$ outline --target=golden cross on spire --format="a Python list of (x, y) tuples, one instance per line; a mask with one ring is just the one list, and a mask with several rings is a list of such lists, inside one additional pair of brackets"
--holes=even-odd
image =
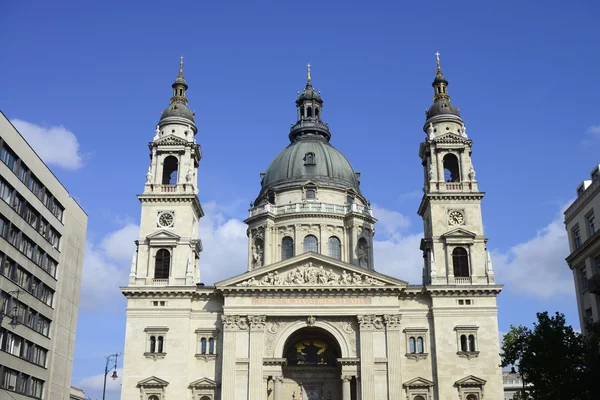
[(311, 65), (309, 62), (307, 65), (308, 70), (307, 71), (307, 81), (310, 82), (311, 80)]
[(183, 76), (183, 62), (184, 56), (180, 56), (180, 64), (179, 75), (182, 76)]
[(437, 67), (438, 71), (441, 70), (440, 63), (440, 53), (436, 51), (435, 56), (436, 54)]

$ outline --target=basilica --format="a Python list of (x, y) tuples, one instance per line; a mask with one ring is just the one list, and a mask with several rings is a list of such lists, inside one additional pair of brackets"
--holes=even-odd
[(197, 233), (203, 212), (198, 196), (197, 173), (202, 155), (194, 114), (189, 109), (182, 61), (169, 104), (162, 114), (149, 148), (150, 163), (142, 193), (138, 195), (142, 207), (140, 229), (127, 286), (120, 288), (128, 302), (122, 388), (122, 400), (484, 400), (503, 400), (496, 298), (503, 287), (496, 284), (483, 230), (481, 203), (484, 193), (479, 190), (471, 157), (473, 148), (458, 108), (451, 101), (438, 56), (433, 99), (422, 128), (425, 134), (418, 153), (423, 170), (423, 195), (417, 211), (423, 220), (424, 236), (419, 247), (423, 255), (422, 282), (408, 282), (378, 273), (373, 241), (377, 219), (360, 187), (360, 175), (333, 145), (329, 125), (323, 121), (324, 100), (313, 87), (309, 65), (305, 89), (296, 96), (297, 120), (288, 133), (290, 144), (277, 154), (261, 177), (261, 187), (247, 217), (248, 253), (247, 272), (216, 283), (200, 283), (202, 242)]

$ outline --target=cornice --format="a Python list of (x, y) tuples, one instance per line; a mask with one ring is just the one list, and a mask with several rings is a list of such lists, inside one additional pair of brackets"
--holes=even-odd
[(243, 221), (248, 224), (265, 219), (275, 221), (282, 221), (298, 219), (309, 219), (322, 218), (336, 220), (346, 220), (350, 218), (356, 218), (373, 224), (378, 220), (374, 218), (360, 213), (352, 212), (345, 214), (338, 214), (322, 212), (305, 212), (291, 213), (282, 215), (278, 215), (269, 212), (249, 217)]
[(241, 286), (229, 287), (219, 288), (225, 297), (230, 294), (243, 295), (250, 295), (254, 293), (265, 293), (282, 294), (294, 293), (317, 294), (326, 295), (333, 298), (337, 295), (348, 293), (377, 293), (383, 295), (398, 295), (402, 292), (404, 288), (400, 286), (311, 286)]
[(485, 195), (485, 192), (458, 192), (434, 192), (424, 193), (420, 204), (417, 211), (418, 215), (423, 216), (427, 205), (431, 202), (454, 200), (469, 201), (481, 201)]
[(198, 218), (204, 217), (204, 213), (198, 198), (195, 194), (188, 194), (182, 193), (180, 194), (138, 194), (137, 196), (141, 204), (146, 203), (186, 203), (190, 202), (195, 213)]
[(126, 298), (195, 298), (199, 299), (202, 298), (206, 299), (219, 296), (219, 292), (214, 288), (210, 287), (211, 288), (200, 289), (195, 286), (166, 286), (161, 287), (157, 286), (125, 286), (120, 287), (121, 291)]
[(425, 287), (425, 293), (428, 293), (431, 297), (440, 296), (448, 296), (471, 295), (482, 295), (495, 296), (499, 295), (502, 290), (504, 285), (429, 285)]

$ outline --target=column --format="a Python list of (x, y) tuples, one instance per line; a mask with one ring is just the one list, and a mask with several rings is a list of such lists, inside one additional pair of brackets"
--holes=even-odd
[(248, 319), (250, 327), (249, 358), (249, 400), (264, 400), (265, 394), (262, 389), (263, 371), (264, 331), (266, 319), (264, 315), (260, 316), (254, 315), (256, 316), (249, 316)]
[(274, 379), (274, 400), (283, 400), (283, 377), (281, 376), (275, 376)]
[(223, 356), (222, 373), (222, 398), (227, 399), (235, 399), (236, 355), (236, 333), (247, 326), (246, 318), (233, 315), (227, 315), (223, 317), (223, 340), (224, 344), (222, 347)]
[(375, 399), (374, 365), (373, 342), (373, 335), (375, 316), (373, 315), (359, 315), (358, 320), (360, 328), (360, 366), (361, 388), (361, 399)]
[(350, 385), (351, 379), (353, 377), (345, 375), (347, 376), (342, 376), (342, 400), (351, 400), (351, 389)]
[(402, 337), (400, 323), (401, 315), (398, 314), (394, 315), (384, 315), (384, 320), (386, 327), (387, 356), (388, 364), (388, 391), (390, 399), (400, 399), (402, 395), (401, 362), (402, 358), (401, 349)]

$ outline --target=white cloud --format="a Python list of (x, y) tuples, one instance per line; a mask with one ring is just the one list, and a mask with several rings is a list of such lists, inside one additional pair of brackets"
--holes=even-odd
[(409, 218), (396, 211), (386, 209), (382, 207), (376, 205), (372, 205), (373, 214), (378, 220), (377, 229), (383, 230), (383, 233), (390, 236), (398, 234), (410, 226), (410, 222)]
[[(74, 386), (82, 389), (86, 392), (91, 391), (102, 391), (104, 383), (104, 373), (99, 374), (84, 378), (78, 381)], [(106, 391), (109, 392), (114, 391), (118, 391), (121, 389), (122, 379), (122, 368), (117, 368), (117, 373), (118, 377), (115, 381), (111, 377), (113, 372), (109, 371), (106, 381)]]
[(396, 232), (389, 238), (385, 240), (374, 240), (374, 262), (376, 271), (406, 281), (410, 284), (422, 284), (423, 257), (420, 248), (420, 241), (422, 237), (422, 233), (405, 235)]
[(204, 249), (200, 256), (200, 280), (207, 285), (212, 285), (217, 282), (247, 271), (247, 265), (248, 239), (246, 235), (247, 225), (241, 220), (234, 218), (226, 218), (221, 211), (221, 207), (214, 202), (210, 202), (202, 206), (206, 215), (200, 220), (199, 229), (199, 237), (202, 241)]
[(45, 127), (22, 120), (16, 119), (11, 121), (18, 130), (46, 164), (56, 166), (70, 170), (74, 170), (83, 167), (83, 156), (80, 152), (80, 146), (76, 136), (70, 131), (62, 126), (57, 126)]
[(536, 236), (527, 241), (513, 246), (504, 252), (492, 252), (493, 263), (496, 276), (496, 281), (507, 285), (509, 290), (546, 300), (558, 296), (572, 296), (574, 292), (573, 285), (573, 275), (565, 261), (569, 253), (567, 234), (560, 214), (555, 220), (545, 227), (537, 232)]
[(98, 246), (88, 241), (86, 245), (84, 259), (82, 283), (80, 305), (85, 308), (97, 308), (115, 306), (115, 299), (123, 298), (118, 286), (127, 285), (131, 259), (135, 248), (134, 241), (139, 233), (139, 226), (128, 224), (120, 229), (106, 235)]
[(593, 135), (595, 135), (600, 136), (600, 125), (590, 126), (586, 131), (586, 133)]

